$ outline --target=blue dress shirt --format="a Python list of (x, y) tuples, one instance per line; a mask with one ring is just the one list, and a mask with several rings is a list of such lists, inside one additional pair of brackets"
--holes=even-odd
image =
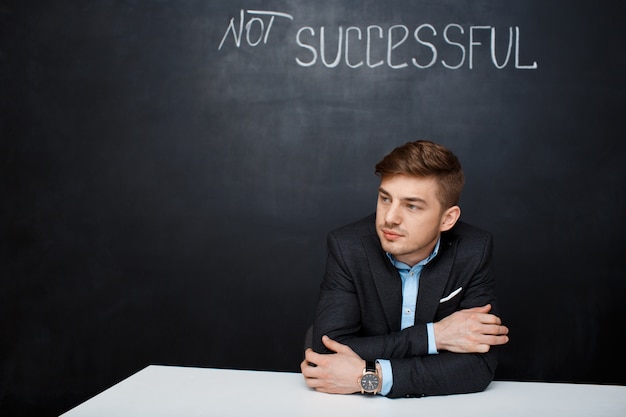
[[(426, 258), (412, 267), (396, 260), (391, 254), (387, 254), (392, 263), (397, 269), (402, 281), (402, 306), (401, 329), (405, 329), (414, 325), (417, 299), (419, 284), (419, 280), (423, 267), (437, 255), (440, 244), (440, 240), (438, 240), (431, 254)], [(381, 359), (376, 361), (381, 365), (383, 385), (380, 394), (387, 395), (390, 391), (393, 385), (393, 378), (391, 365), (389, 360)], [(433, 323), (428, 323), (427, 326), (429, 354), (437, 354)]]

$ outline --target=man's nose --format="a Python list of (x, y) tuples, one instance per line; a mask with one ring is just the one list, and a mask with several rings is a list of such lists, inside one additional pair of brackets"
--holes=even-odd
[(387, 224), (399, 224), (401, 221), (401, 219), (399, 211), (399, 207), (395, 204), (391, 204), (385, 214), (385, 220)]

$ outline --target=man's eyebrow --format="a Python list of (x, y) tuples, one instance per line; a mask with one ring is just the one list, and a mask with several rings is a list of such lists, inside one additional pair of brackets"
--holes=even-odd
[(413, 202), (418, 202), (423, 204), (427, 204), (427, 201), (422, 198), (418, 197), (406, 197), (401, 199), (404, 201)]
[[(411, 197), (404, 197), (400, 199), (403, 201), (412, 202), (416, 202), (424, 204), (428, 204), (426, 200), (420, 197), (413, 196)], [(391, 195), (389, 192), (382, 187), (379, 187), (379, 193), (382, 194), (387, 195), (387, 196)]]

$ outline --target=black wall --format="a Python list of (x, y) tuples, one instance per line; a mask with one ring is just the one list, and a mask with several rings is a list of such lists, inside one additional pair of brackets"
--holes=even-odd
[[(374, 210), (377, 181), (372, 166), (394, 146), (423, 137), (449, 146), (462, 160), (468, 181), (462, 202), (463, 219), (495, 233), (496, 267), (502, 316), (511, 329), (511, 343), (502, 349), (498, 379), (626, 384), (626, 363), (616, 336), (625, 328), (624, 231), (626, 163), (623, 3), (519, 1), (260, 1), (158, 0), (4, 1), (0, 5), (0, 415), (58, 415), (150, 364), (299, 371), (304, 331), (311, 321), (325, 259), (325, 233)], [(324, 26), (325, 63), (334, 63), (341, 26), (343, 56), (334, 68), (322, 62), (320, 40)], [(495, 28), (496, 64), (491, 56), (491, 30)], [(253, 11), (272, 11), (289, 15), (266, 15)], [(239, 39), (241, 10), (245, 24)], [(345, 59), (346, 28), (350, 38)]]

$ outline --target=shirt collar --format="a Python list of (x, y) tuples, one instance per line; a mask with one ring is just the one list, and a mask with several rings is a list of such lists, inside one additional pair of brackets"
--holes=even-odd
[(393, 255), (389, 253), (386, 254), (394, 266), (398, 269), (403, 269), (410, 270), (417, 267), (422, 267), (431, 261), (438, 253), (440, 246), (441, 237), (439, 237), (435, 246), (433, 250), (429, 256), (412, 267), (406, 264), (395, 259)]

